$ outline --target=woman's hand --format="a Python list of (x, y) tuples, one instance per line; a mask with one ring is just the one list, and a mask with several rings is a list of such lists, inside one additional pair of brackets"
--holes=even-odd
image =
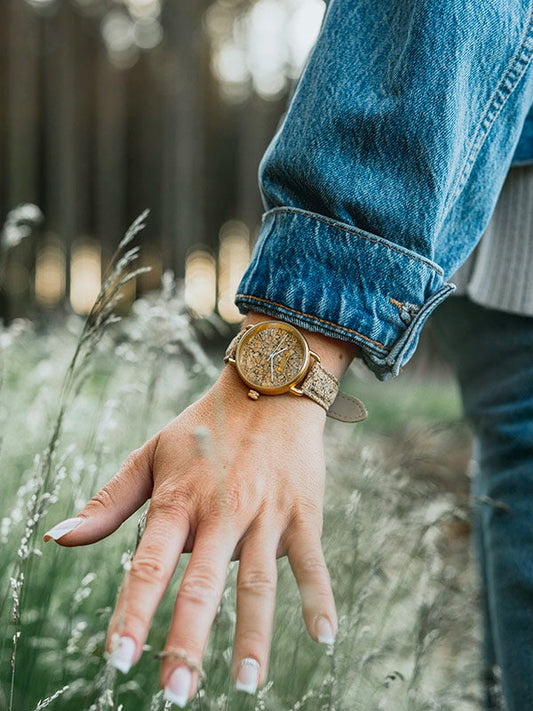
[(111, 534), (150, 497), (145, 530), (121, 589), (109, 628), (107, 645), (113, 665), (125, 672), (139, 659), (155, 612), (183, 552), (192, 553), (178, 593), (162, 662), (161, 679), (166, 698), (183, 707), (197, 688), (199, 670), (209, 634), (224, 588), (229, 561), (240, 559), (237, 583), (237, 616), (233, 668), (237, 688), (253, 693), (266, 680), (276, 589), (276, 557), (287, 554), (301, 594), (305, 622), (311, 636), (318, 641), (332, 644), (336, 629), (335, 604), (320, 542), (325, 472), (322, 440), (325, 412), (312, 400), (291, 396), (263, 396), (256, 403), (245, 396), (247, 390), (232, 366), (226, 366), (213, 388), (127, 459), (119, 473), (92, 498), (76, 519), (56, 525), (46, 536), (68, 547), (92, 543)]

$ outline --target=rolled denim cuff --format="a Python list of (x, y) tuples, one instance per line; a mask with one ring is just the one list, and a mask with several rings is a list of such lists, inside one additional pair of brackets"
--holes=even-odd
[(370, 369), (383, 381), (389, 374), (396, 375), (414, 353), (422, 326), (434, 308), (454, 290), (454, 285), (445, 283), (442, 269), (429, 259), (373, 234), (316, 214), (293, 208), (272, 209), (265, 214), (262, 228), (252, 260), (239, 286), (235, 302), (243, 313), (252, 310), (281, 318), (303, 328), (357, 344), (362, 357)]

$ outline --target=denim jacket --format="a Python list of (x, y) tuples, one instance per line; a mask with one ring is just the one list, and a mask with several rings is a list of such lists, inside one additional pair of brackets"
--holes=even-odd
[(422, 326), (433, 309), (455, 289), (447, 280), (468, 257), (485, 229), (511, 162), (532, 159), (533, 51), (533, 0), (331, 0), (316, 44), (280, 128), (260, 164), (260, 183), (266, 212), (251, 263), (239, 287), (236, 301), (241, 311), (256, 310), (358, 345), (365, 361), (380, 379), (397, 374), (414, 352)]

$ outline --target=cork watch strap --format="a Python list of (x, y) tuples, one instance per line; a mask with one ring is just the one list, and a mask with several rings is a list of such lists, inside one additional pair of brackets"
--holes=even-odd
[(363, 403), (358, 399), (345, 393), (339, 392), (339, 383), (336, 377), (324, 368), (319, 362), (315, 361), (299, 388), (303, 394), (315, 401), (325, 409), (328, 416), (339, 421), (353, 423), (361, 421), (367, 418), (367, 412)]

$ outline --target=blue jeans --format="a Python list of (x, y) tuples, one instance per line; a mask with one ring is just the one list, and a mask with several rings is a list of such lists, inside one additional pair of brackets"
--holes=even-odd
[(416, 348), (419, 333), (430, 312), (454, 290), (447, 281), (474, 248), (488, 222), (519, 141), (533, 99), (533, 0), (330, 0), (319, 37), (284, 120), (262, 161), (259, 178), (267, 211), (252, 262), (239, 287), (236, 301), (242, 311), (253, 309), (359, 345), (361, 357), (380, 378), (399, 372)]
[(457, 374), (461, 389), (465, 414), (474, 431), (474, 468), (472, 488), (475, 519), (475, 539), (480, 571), (483, 606), (486, 709), (500, 709), (492, 675), (494, 667), (500, 667), (503, 693), (508, 711), (525, 711), (533, 708), (533, 319), (484, 308), (474, 304), (466, 297), (450, 299), (435, 311), (434, 320), (440, 339)]

